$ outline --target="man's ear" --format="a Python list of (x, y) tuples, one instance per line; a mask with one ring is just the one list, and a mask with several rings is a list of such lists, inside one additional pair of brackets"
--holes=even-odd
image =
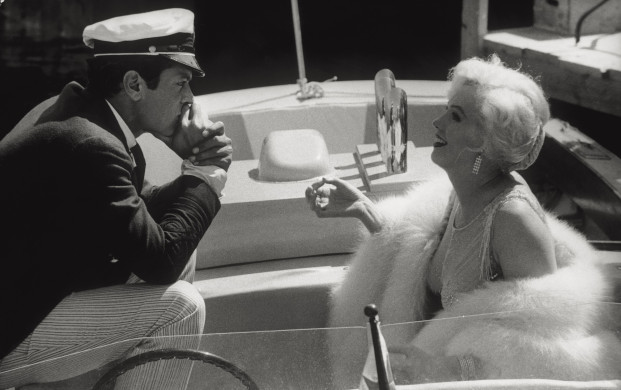
[(123, 89), (130, 99), (134, 101), (138, 101), (142, 99), (145, 86), (144, 80), (142, 78), (136, 71), (130, 70), (125, 73), (123, 79)]

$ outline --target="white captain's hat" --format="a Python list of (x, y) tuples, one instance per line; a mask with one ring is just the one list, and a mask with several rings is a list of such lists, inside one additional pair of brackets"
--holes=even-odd
[(188, 10), (179, 8), (166, 9), (117, 17), (98, 22), (88, 26), (84, 29), (83, 36), (84, 43), (94, 50), (94, 56), (152, 55), (164, 57), (188, 67), (199, 77), (204, 76), (204, 72), (199, 65), (195, 57), (194, 42), (194, 13)]

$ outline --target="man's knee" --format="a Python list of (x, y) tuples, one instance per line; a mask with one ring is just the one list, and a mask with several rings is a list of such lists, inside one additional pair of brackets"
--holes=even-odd
[(180, 321), (183, 319), (193, 325), (195, 332), (202, 332), (205, 320), (205, 305), (204, 300), (196, 288), (191, 284), (185, 281), (178, 281), (168, 287), (163, 297), (168, 303), (168, 316), (173, 321)]

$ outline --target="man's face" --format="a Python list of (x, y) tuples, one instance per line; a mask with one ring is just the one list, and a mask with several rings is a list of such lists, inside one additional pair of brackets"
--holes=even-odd
[(182, 108), (184, 104), (191, 104), (193, 101), (193, 94), (190, 88), (189, 83), (192, 78), (192, 74), (190, 70), (181, 66), (174, 66), (163, 71), (160, 75), (159, 83), (157, 89), (152, 89), (146, 88), (144, 98), (140, 103), (138, 108), (142, 131), (149, 132), (157, 136), (166, 137), (170, 137), (174, 134), (180, 123)]

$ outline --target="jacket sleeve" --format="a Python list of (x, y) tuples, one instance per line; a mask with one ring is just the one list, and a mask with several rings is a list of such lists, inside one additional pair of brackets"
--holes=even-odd
[(108, 235), (107, 242), (103, 244), (112, 251), (111, 255), (127, 265), (130, 270), (146, 282), (166, 284), (177, 280), (188, 260), (220, 208), (220, 204), (218, 198), (208, 185), (199, 179), (189, 176), (182, 176), (161, 187), (150, 187), (144, 200), (138, 193), (131, 180), (132, 168), (131, 160), (120, 143), (116, 143), (104, 138), (93, 137), (82, 142), (79, 148), (84, 157), (79, 160), (88, 165), (90, 173), (86, 179), (86, 191), (92, 191), (98, 204), (93, 208), (97, 217)]

